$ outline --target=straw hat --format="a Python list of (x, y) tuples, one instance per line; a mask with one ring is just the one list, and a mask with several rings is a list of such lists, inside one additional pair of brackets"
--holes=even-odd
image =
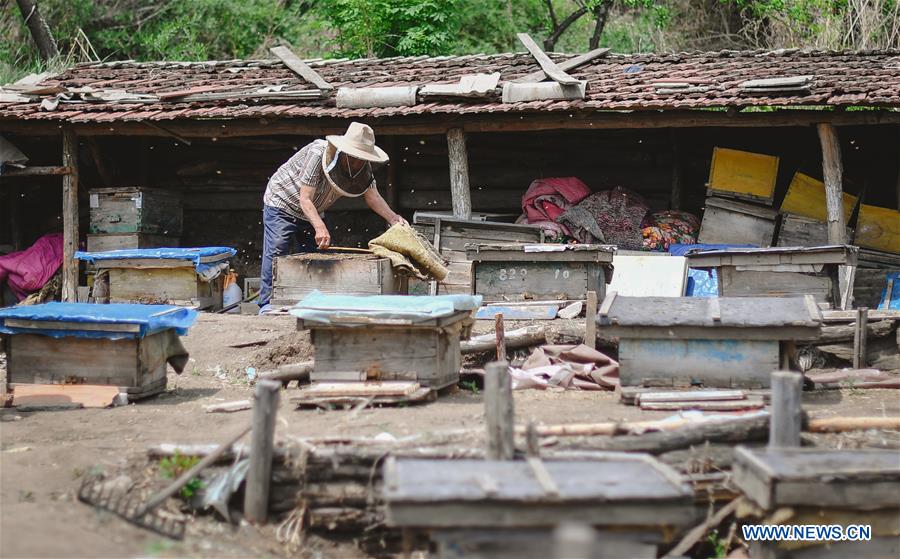
[(367, 125), (357, 122), (352, 122), (344, 135), (332, 135), (326, 136), (327, 141), (344, 153), (361, 160), (378, 163), (386, 163), (389, 159), (388, 155), (375, 145), (375, 136), (371, 127)]

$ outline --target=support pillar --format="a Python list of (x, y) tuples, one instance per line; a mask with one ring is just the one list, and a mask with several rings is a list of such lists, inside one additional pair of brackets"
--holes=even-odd
[(839, 139), (835, 127), (829, 123), (818, 123), (817, 128), (822, 150), (823, 162), (823, 176), (825, 185), (827, 213), (828, 237), (829, 244), (846, 244), (846, 225), (843, 207), (843, 169)]
[(455, 217), (463, 219), (470, 219), (472, 211), (470, 184), (465, 131), (461, 128), (454, 128), (447, 131), (447, 138), (449, 158), (450, 184), (453, 213)]
[(79, 264), (74, 255), (78, 247), (79, 229), (78, 182), (78, 139), (74, 131), (66, 127), (63, 131), (63, 146), (62, 165), (69, 168), (69, 173), (63, 176), (63, 203), (62, 207), (63, 219), (63, 231), (62, 298), (63, 302), (77, 302), (77, 293)]

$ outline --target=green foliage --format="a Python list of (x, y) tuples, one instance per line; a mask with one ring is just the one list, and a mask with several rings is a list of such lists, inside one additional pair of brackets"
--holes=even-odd
[[(199, 462), (199, 458), (195, 456), (185, 456), (176, 451), (173, 456), (164, 458), (159, 463), (160, 472), (165, 479), (174, 479), (180, 476)], [(180, 494), (185, 500), (189, 499), (199, 490), (203, 488), (203, 482), (198, 478), (193, 478), (181, 489)]]
[(479, 393), (479, 388), (477, 383), (474, 379), (469, 381), (460, 381), (459, 386), (466, 390), (467, 390), (475, 394)]
[(336, 34), (337, 55), (352, 57), (362, 57), (429, 54), (436, 55), (449, 53), (459, 24), (459, 0), (334, 0), (321, 4), (319, 10), (326, 23)]
[(726, 541), (720, 538), (717, 530), (711, 530), (707, 536), (707, 541), (713, 549), (714, 554), (712, 559), (722, 559), (726, 557), (728, 550)]

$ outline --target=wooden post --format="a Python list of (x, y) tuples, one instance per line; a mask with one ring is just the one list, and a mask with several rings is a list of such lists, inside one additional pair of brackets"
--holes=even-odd
[(802, 390), (803, 378), (802, 374), (792, 372), (778, 371), (771, 374), (771, 405), (769, 447), (799, 447), (802, 424)]
[(69, 173), (63, 176), (63, 233), (62, 298), (63, 302), (76, 302), (79, 270), (79, 264), (74, 255), (78, 248), (79, 230), (78, 181), (78, 140), (74, 131), (66, 127), (63, 131), (63, 144), (62, 165), (70, 169)]
[(828, 230), (828, 244), (846, 244), (846, 226), (843, 207), (842, 186), (842, 180), (843, 171), (840, 144), (836, 129), (829, 123), (819, 123), (817, 128), (822, 150), (823, 162), (823, 174), (825, 183)]
[(598, 299), (596, 291), (588, 291), (586, 297), (586, 310), (585, 314), (586, 318), (584, 344), (590, 347), (596, 349), (596, 326)]
[(504, 322), (502, 313), (496, 313), (495, 318), (496, 352), (496, 357), (497, 361), (506, 361), (507, 357), (507, 350), (505, 336)]
[(244, 517), (249, 523), (264, 524), (267, 520), (268, 505), (271, 476), (275, 426), (281, 386), (280, 382), (269, 380), (262, 380), (255, 386), (250, 453), (250, 462), (246, 480), (244, 507)]
[(447, 131), (447, 139), (449, 158), (451, 197), (454, 217), (470, 220), (472, 210), (467, 151), (465, 131), (461, 128), (453, 128)]
[(857, 310), (854, 337), (853, 368), (859, 369), (867, 367), (867, 335), (868, 313), (868, 308), (862, 307)]
[(511, 381), (506, 361), (488, 363), (485, 367), (485, 391), (484, 396), (487, 433), (487, 460), (513, 460), (515, 448), (514, 441), (514, 410)]

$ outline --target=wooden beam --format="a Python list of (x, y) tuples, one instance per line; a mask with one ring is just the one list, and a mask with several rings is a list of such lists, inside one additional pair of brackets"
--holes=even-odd
[(505, 360), (500, 362), (491, 362), (485, 365), (484, 393), (485, 413), (487, 432), (487, 450), (486, 457), (490, 460), (510, 460), (514, 459), (515, 449), (514, 438), (515, 434), (513, 398), (511, 384), (511, 377), (508, 371), (508, 364)]
[[(556, 64), (558, 68), (565, 72), (575, 69), (587, 63), (608, 53), (611, 49), (607, 48), (597, 48), (566, 61)], [(547, 77), (544, 71), (540, 70), (526, 75), (511, 81), (514, 83), (528, 83), (541, 81)]]
[(580, 81), (569, 75), (547, 56), (536, 42), (526, 33), (517, 33), (518, 38), (539, 64), (544, 74), (551, 79), (561, 84), (568, 85), (577, 85)]
[(463, 219), (470, 219), (472, 210), (471, 196), (465, 131), (460, 128), (452, 128), (447, 133), (449, 160), (451, 198), (454, 216)]
[(63, 228), (62, 301), (67, 302), (76, 302), (79, 270), (79, 262), (73, 257), (78, 248), (79, 232), (78, 177), (78, 138), (73, 129), (67, 127), (63, 129), (63, 149), (62, 158), (63, 166), (72, 170), (63, 176)]
[[(459, 128), (472, 133), (560, 130), (686, 128), (703, 127), (743, 128), (748, 127), (805, 127), (827, 122), (835, 126), (900, 124), (900, 112), (880, 111), (856, 111), (844, 112), (801, 110), (781, 110), (772, 112), (728, 113), (724, 111), (607, 111), (574, 110), (533, 113), (402, 116), (373, 118), (359, 117), (355, 119), (370, 125), (380, 134), (407, 136), (411, 135), (444, 134), (451, 128)], [(284, 135), (322, 136), (327, 134), (344, 133), (349, 119), (311, 117), (307, 118), (262, 119), (251, 118), (233, 119), (174, 120), (165, 122), (167, 130), (186, 138), (227, 138)], [(72, 125), (80, 136), (166, 136), (145, 123), (146, 122), (80, 123)], [(60, 123), (55, 121), (0, 119), (0, 132), (28, 136), (56, 136), (59, 132)]]
[(843, 169), (839, 139), (835, 127), (828, 123), (819, 123), (817, 127), (823, 156), (823, 172), (826, 194), (826, 198), (828, 229), (828, 243), (834, 245), (842, 245), (846, 243), (846, 226), (843, 209), (842, 187), (843, 175)]
[(313, 84), (321, 90), (330, 90), (334, 87), (326, 81), (314, 70), (300, 59), (288, 48), (284, 46), (278, 46), (269, 49), (271, 53), (282, 61), (287, 67), (304, 79)]
[(36, 166), (32, 167), (17, 168), (11, 167), (7, 169), (0, 175), (0, 179), (25, 177), (46, 176), (58, 176), (70, 174), (72, 169), (66, 166)]

